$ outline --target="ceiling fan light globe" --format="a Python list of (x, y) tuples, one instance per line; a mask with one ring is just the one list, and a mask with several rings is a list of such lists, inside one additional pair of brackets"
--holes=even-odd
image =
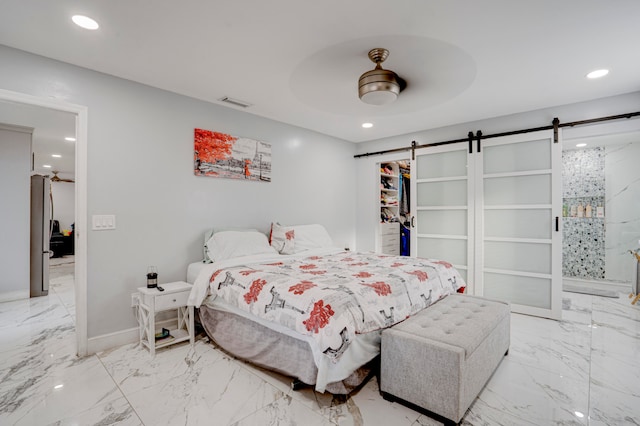
[(397, 95), (393, 92), (389, 91), (374, 91), (363, 94), (360, 98), (363, 102), (368, 104), (373, 105), (379, 106), (389, 104), (393, 102), (397, 99)]

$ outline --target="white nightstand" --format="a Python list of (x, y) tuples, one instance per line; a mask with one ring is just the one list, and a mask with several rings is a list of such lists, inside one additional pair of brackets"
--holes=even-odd
[[(193, 344), (195, 336), (194, 329), (194, 306), (187, 306), (187, 301), (193, 285), (183, 282), (172, 282), (159, 285), (166, 290), (161, 292), (156, 288), (139, 287), (139, 303), (138, 316), (140, 343), (148, 348), (152, 356), (156, 355), (155, 350), (172, 344), (188, 340)], [(169, 330), (171, 337), (156, 341), (155, 336), (155, 314), (167, 310), (178, 310), (178, 328)]]

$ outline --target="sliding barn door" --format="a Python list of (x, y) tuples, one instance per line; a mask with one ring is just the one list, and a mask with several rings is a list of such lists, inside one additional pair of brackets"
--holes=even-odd
[(483, 140), (481, 151), (475, 154), (475, 188), (476, 210), (475, 220), (476, 242), (475, 252), (476, 274), (475, 279), (476, 293), (491, 298), (508, 301), (512, 304), (512, 311), (551, 318), (560, 318), (561, 312), (561, 190), (561, 144), (553, 142), (553, 131), (544, 131)]
[(474, 152), (470, 154), (468, 145), (464, 143), (428, 149), (418, 152), (412, 166), (412, 211), (414, 216), (411, 252), (413, 256), (446, 260), (459, 269), (467, 283), (467, 293), (510, 302), (513, 312), (560, 319), (561, 311), (561, 175), (561, 143), (553, 143), (553, 131), (538, 132), (483, 140), (479, 152), (477, 144), (473, 143)]
[(411, 167), (412, 173), (411, 187), (412, 201), (411, 209), (414, 218), (411, 234), (411, 256), (416, 257), (446, 260), (457, 268), (467, 283), (468, 292), (472, 293), (473, 261), (473, 213), (474, 209), (473, 190), (470, 180), (473, 170), (466, 144), (457, 144), (418, 151)]

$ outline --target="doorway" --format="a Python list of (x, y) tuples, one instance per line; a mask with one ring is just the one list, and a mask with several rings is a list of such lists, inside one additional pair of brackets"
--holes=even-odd
[(376, 252), (390, 255), (411, 256), (410, 236), (411, 230), (411, 169), (410, 160), (404, 158), (403, 160), (385, 161), (376, 164), (377, 176), (376, 180), (377, 190), (379, 197), (379, 224), (376, 231)]
[(591, 134), (583, 133), (580, 137), (565, 139), (563, 147), (563, 261), (562, 265), (563, 287), (566, 291), (571, 291), (617, 297), (619, 292), (629, 291), (636, 283), (637, 261), (631, 253), (640, 247), (640, 203), (640, 172), (637, 166), (637, 160), (640, 156), (640, 120), (636, 120), (635, 127), (619, 132), (614, 128), (597, 132), (597, 126), (593, 126)]
[(87, 222), (87, 107), (53, 99), (34, 96), (0, 89), (0, 103), (6, 108), (0, 117), (0, 121), (11, 121), (11, 111), (26, 110), (36, 114), (47, 111), (73, 115), (75, 135), (76, 139), (73, 160), (75, 167), (75, 184), (74, 193), (75, 197), (74, 220), (74, 254), (73, 275), (74, 279), (73, 292), (75, 315), (77, 350), (77, 356), (84, 356), (88, 354), (87, 347), (87, 260), (86, 256), (87, 238), (86, 234)]

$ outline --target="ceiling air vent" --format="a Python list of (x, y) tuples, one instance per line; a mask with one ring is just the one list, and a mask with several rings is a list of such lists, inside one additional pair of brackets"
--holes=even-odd
[(240, 100), (228, 97), (223, 97), (218, 100), (220, 101), (237, 107), (246, 108), (252, 106), (250, 103)]

